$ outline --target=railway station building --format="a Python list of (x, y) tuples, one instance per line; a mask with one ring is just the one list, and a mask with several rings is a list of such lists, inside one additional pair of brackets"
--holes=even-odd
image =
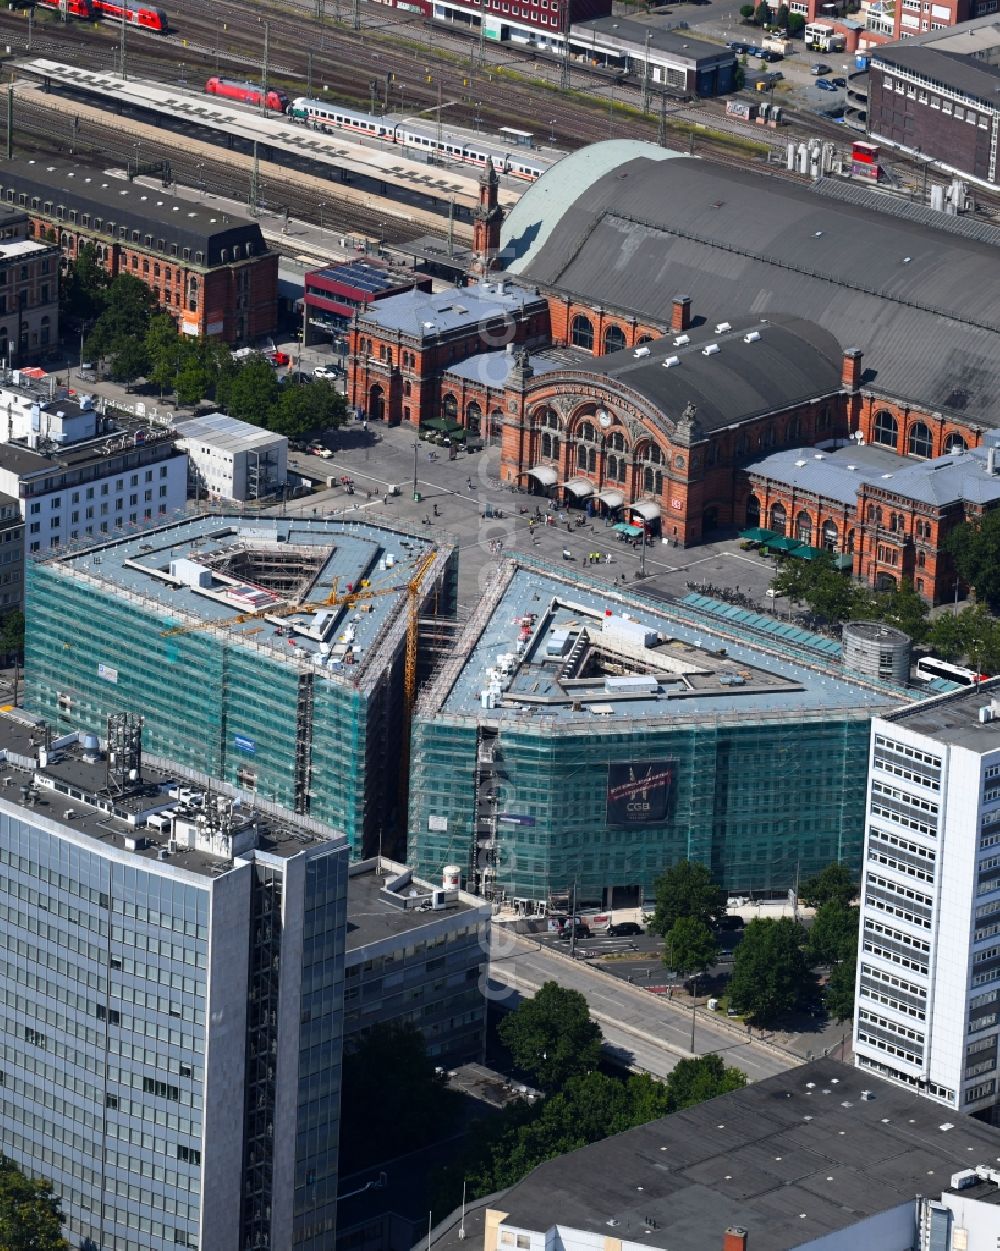
[(849, 672), (836, 642), (696, 595), (669, 604), (531, 559), (506, 563), (481, 600), (448, 660), (421, 693), (414, 717), (408, 845), (410, 863), (429, 881), (455, 865), (470, 891), (530, 907), (578, 893), (578, 899), (602, 907), (635, 907), (650, 898), (655, 876), (680, 858), (700, 860), (730, 892), (780, 892), (835, 859), (859, 869), (864, 825), (865, 767), (871, 717), (914, 698), (906, 689)]
[[(434, 319), (427, 317), (419, 357), (392, 350), (393, 317), (416, 314), (392, 298), (379, 305), (381, 324), (359, 319), (351, 350), (355, 403), (365, 408), (366, 385), (387, 388), (389, 352), (401, 392), (397, 405), (373, 410), (435, 432), (479, 431), (501, 447), (500, 477), (566, 503), (651, 528), (652, 533), (688, 547), (722, 531), (757, 524), (750, 482), (758, 464), (777, 452), (832, 448), (848, 439), (895, 455), (900, 470), (978, 448), (1000, 422), (1000, 229), (884, 200), (866, 188), (824, 179), (810, 188), (706, 162), (639, 142), (619, 141), (594, 145), (568, 157), (531, 186), (503, 223), (499, 265), (484, 288), (545, 302), (528, 317), (517, 315), (502, 342), (474, 325), (482, 284), (442, 299), (465, 306), (468, 319), (443, 351)], [(837, 525), (836, 552), (876, 585), (920, 565), (925, 597), (934, 602), (953, 594), (954, 574), (941, 556), (939, 538), (965, 507), (956, 495), (937, 524), (920, 492), (892, 511), (911, 552), (894, 565), (879, 558), (881, 502), (866, 499), (853, 525)], [(834, 531), (820, 508), (811, 518), (811, 546), (826, 546)], [(895, 481), (889, 494), (931, 478), (915, 473)], [(968, 508), (977, 509), (976, 468)]]
[(99, 168), (26, 159), (5, 162), (0, 180), (0, 203), (29, 213), (36, 239), (57, 244), (66, 263), (74, 260), (83, 246), (92, 245), (111, 276), (128, 272), (149, 286), (161, 308), (175, 319), (182, 334), (217, 336), (228, 342), (250, 341), (274, 332), (277, 322), (278, 257), (270, 252), (257, 223), (132, 182), (111, 178)]
[(60, 728), (98, 732), (109, 715), (141, 710), (148, 748), (187, 766), (344, 831), (354, 856), (373, 851), (405, 822), (409, 702), (415, 691), (419, 619), (454, 614), (456, 556), (452, 547), (397, 529), (337, 520), (234, 516), (216, 512), (150, 526), (119, 538), (82, 540), (49, 559), (28, 560), (26, 604), (25, 706)]

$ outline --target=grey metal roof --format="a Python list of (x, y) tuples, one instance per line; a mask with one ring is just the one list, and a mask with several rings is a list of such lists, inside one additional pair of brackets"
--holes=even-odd
[(536, 291), (501, 280), (496, 280), (430, 294), (416, 289), (385, 298), (366, 307), (362, 316), (363, 322), (420, 339), (430, 338), (485, 321), (501, 318), (526, 311), (535, 305), (542, 307), (544, 302)]
[[(711, 324), (792, 311), (828, 331), (844, 347), (856, 345), (865, 350), (865, 385), (874, 391), (1000, 426), (1000, 248), (919, 222), (813, 193), (807, 187), (678, 155), (664, 164), (662, 150), (650, 145), (599, 144), (574, 154), (530, 188), (505, 222), (502, 244), (509, 270), (543, 286), (662, 325), (669, 324), (671, 299), (678, 291), (692, 295), (692, 313)], [(561, 179), (568, 162), (576, 162), (579, 178)], [(587, 152), (595, 175), (586, 182)]]
[[(493, 388), (501, 388), (505, 386), (515, 358), (513, 353), (505, 350), (479, 353), (449, 367), (445, 375), (469, 380)], [(560, 368), (558, 363), (544, 356), (531, 354), (529, 361), (536, 377)]]
[[(731, 425), (762, 413), (777, 411), (841, 389), (842, 350), (834, 337), (814, 324), (791, 318), (765, 323), (753, 319), (737, 323), (732, 330), (718, 333), (709, 325), (689, 333), (691, 344), (676, 348), (672, 335), (645, 345), (649, 355), (639, 356), (630, 348), (589, 361), (589, 371), (641, 393), (670, 419), (678, 420), (688, 404), (694, 404), (698, 426), (706, 432)], [(704, 349), (715, 345), (719, 351), (706, 356)], [(676, 366), (663, 367), (668, 359), (676, 359)], [(748, 343), (746, 335), (755, 333), (760, 337)]]
[(873, 50), (872, 64), (920, 75), (941, 85), (979, 100), (992, 109), (997, 107), (997, 91), (1000, 87), (1000, 65), (992, 63), (983, 54), (1000, 46), (1000, 21), (994, 15), (963, 23), (960, 27), (926, 33)]
[(1000, 679), (995, 679), (924, 702), (915, 715), (910, 715), (910, 709), (893, 712), (888, 719), (916, 733), (930, 737), (942, 744), (959, 747), (983, 755), (1000, 749), (1000, 722), (993, 720), (980, 721), (979, 710), (1000, 697)]
[(645, 54), (647, 31), (650, 35), (649, 50), (651, 59), (660, 61), (666, 58), (654, 56), (657, 52), (667, 54), (666, 59), (687, 63), (692, 66), (735, 61), (735, 53), (727, 47), (690, 37), (687, 31), (672, 30), (648, 19), (640, 20), (615, 15), (572, 24), (572, 35), (584, 38), (592, 31), (611, 40), (618, 45), (632, 45), (636, 56)]
[(942, 508), (961, 501), (982, 505), (1000, 502), (1000, 474), (989, 474), (987, 449), (978, 448), (929, 460), (902, 459), (894, 453), (874, 447), (849, 445), (834, 451), (817, 451), (813, 448), (785, 449), (748, 466), (748, 473), (848, 504), (856, 503), (858, 487), (865, 482), (913, 500)]
[(197, 440), (206, 445), (234, 453), (284, 441), (284, 436), (218, 412), (214, 412), (179, 422), (175, 429), (180, 440)]
[[(0, 175), (0, 192), (4, 197), (33, 196), (65, 209), (67, 223), (72, 210), (115, 224), (115, 239), (123, 226), (129, 236), (137, 230), (141, 241), (149, 233), (154, 238), (150, 249), (164, 254), (171, 244), (203, 253), (205, 266), (221, 264), (221, 250), (249, 244), (252, 258), (264, 255), (268, 250), (258, 223), (113, 176), (99, 168), (37, 160), (16, 160), (4, 163)], [(164, 239), (165, 249), (158, 248), (158, 239)]]
[(546, 1162), (490, 1205), (506, 1213), (505, 1226), (543, 1232), (557, 1225), (585, 1231), (597, 1242), (613, 1237), (644, 1247), (696, 1251), (719, 1247), (727, 1225), (746, 1227), (753, 1251), (782, 1251), (819, 1244), (825, 1236), (855, 1226), (876, 1214), (913, 1201), (914, 1194), (941, 1193), (955, 1172), (994, 1161), (1000, 1152), (1000, 1133), (994, 1128), (936, 1105), (931, 1101), (832, 1060), (819, 1060)]

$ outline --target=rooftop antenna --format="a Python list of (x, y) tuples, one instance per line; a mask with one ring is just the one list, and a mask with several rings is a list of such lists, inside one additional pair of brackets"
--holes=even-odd
[(134, 788), (137, 783), (141, 782), (142, 732), (143, 719), (130, 713), (116, 713), (109, 715), (107, 722), (107, 757), (106, 772), (107, 792), (113, 796), (121, 796)]

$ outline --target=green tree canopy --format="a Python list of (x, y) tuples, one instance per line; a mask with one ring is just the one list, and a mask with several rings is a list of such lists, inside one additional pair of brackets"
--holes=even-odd
[(227, 388), (225, 402), (231, 415), (254, 425), (267, 428), (273, 416), (277, 411), (280, 399), (280, 388), (274, 369), (269, 362), (261, 357), (253, 357), (239, 365)]
[(840, 1022), (853, 1018), (855, 1009), (855, 987), (857, 963), (857, 945), (843, 961), (834, 967), (826, 987), (824, 998), (828, 1012)]
[(990, 613), (984, 605), (979, 604), (964, 608), (960, 613), (943, 612), (933, 618), (925, 641), (933, 654), (949, 661), (961, 661), (982, 672), (992, 674), (1000, 673), (1000, 621)]
[(960, 578), (974, 589), (978, 600), (985, 603), (995, 612), (1000, 611), (1000, 508), (985, 513), (979, 520), (961, 523), (946, 536), (943, 545), (945, 552), (950, 555)]
[(843, 862), (832, 862), (817, 874), (801, 882), (799, 890), (800, 900), (808, 906), (819, 907), (826, 903), (834, 901), (846, 906), (850, 904), (857, 894), (857, 879)]
[(753, 920), (745, 929), (742, 940), (735, 949), (732, 978), (730, 984), (730, 1000), (734, 1008), (745, 1016), (759, 1022), (773, 1022), (797, 1006), (815, 982), (801, 945), (803, 935), (800, 927), (790, 918)]
[(739, 11), (740, 15), (744, 22), (749, 22), (754, 18), (755, 9), (753, 4), (745, 4), (740, 7)]
[(4, 614), (0, 621), (0, 655), (7, 657), (23, 655), (25, 622), (24, 613), (18, 610), (11, 610)]
[(863, 614), (902, 630), (915, 642), (920, 643), (927, 634), (929, 606), (915, 590), (912, 582), (904, 578), (899, 586), (874, 594), (870, 608)]
[(68, 1251), (69, 1245), (62, 1235), (62, 1213), (49, 1181), (28, 1179), (8, 1158), (0, 1156), (0, 1250), (5, 1251)]
[(803, 14), (795, 12), (790, 12), (788, 20), (788, 31), (789, 35), (796, 36), (803, 33), (806, 25), (806, 19)]
[(754, 11), (754, 21), (757, 25), (762, 26), (768, 22), (770, 14), (769, 7), (765, 0), (761, 0)]
[(427, 1055), (424, 1037), (414, 1025), (379, 1025), (365, 1036), (356, 1051), (344, 1053), (341, 1118), (342, 1170), (350, 1173), (425, 1145), (453, 1130), (462, 1098), (446, 1087), (446, 1079), (436, 1074), (434, 1065)]
[(718, 957), (719, 945), (709, 925), (699, 917), (688, 916), (678, 918), (666, 934), (663, 961), (666, 966), (684, 977), (703, 973), (715, 963)]
[(498, 1035), (510, 1051), (515, 1064), (534, 1078), (545, 1092), (559, 1089), (571, 1077), (585, 1074), (596, 1068), (600, 1060), (602, 1037), (599, 1026), (591, 1020), (586, 1000), (578, 991), (565, 989), (551, 981), (544, 984), (532, 998), (524, 1000), (499, 1026)]
[(710, 871), (705, 865), (687, 860), (681, 860), (660, 874), (654, 882), (655, 912), (649, 928), (654, 932), (665, 936), (680, 917), (694, 917), (707, 924), (725, 913), (727, 896), (723, 889), (712, 882)]
[(777, 10), (775, 17), (775, 25), (783, 29), (787, 29), (789, 23), (790, 13), (789, 7), (785, 4), (781, 4)]
[(122, 337), (115, 341), (115, 345), (110, 353), (110, 376), (114, 381), (129, 384), (144, 376), (149, 366), (149, 358), (146, 352), (144, 338)]
[(819, 906), (808, 932), (807, 952), (812, 964), (835, 965), (845, 961), (858, 949), (859, 915), (857, 908), (846, 906), (834, 898)]
[(69, 323), (81, 329), (86, 323), (95, 321), (104, 309), (111, 280), (109, 274), (99, 259), (94, 245), (89, 243), (81, 247), (76, 258), (69, 266), (61, 280), (60, 315)]
[(772, 588), (777, 594), (807, 605), (812, 612), (831, 622), (841, 622), (863, 614), (858, 613), (859, 587), (847, 574), (837, 568), (833, 554), (825, 552), (814, 560), (804, 561), (789, 557), (781, 560), (772, 581)]
[(135, 345), (145, 355), (145, 337), (157, 305), (153, 293), (138, 279), (129, 274), (119, 274), (111, 283), (104, 296), (102, 309), (86, 341), (85, 350), (88, 355), (114, 358), (119, 355), (126, 358), (129, 350), (136, 356)]

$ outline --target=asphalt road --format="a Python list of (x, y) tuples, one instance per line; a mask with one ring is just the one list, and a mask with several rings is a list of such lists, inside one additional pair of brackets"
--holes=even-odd
[[(586, 961), (574, 961), (494, 926), (490, 972), (495, 994), (503, 994), (504, 986), (528, 994), (553, 979), (565, 988), (579, 990), (586, 998), (593, 1018), (600, 1023), (609, 1050), (636, 1067), (662, 1078), (680, 1059), (690, 1056), (692, 1013), (683, 998), (672, 1003), (588, 966)], [(695, 1055), (719, 1054), (727, 1064), (741, 1068), (753, 1082), (783, 1072), (801, 1062), (794, 1057), (740, 1036), (735, 1030), (719, 1025), (699, 1009), (695, 1023)]]

